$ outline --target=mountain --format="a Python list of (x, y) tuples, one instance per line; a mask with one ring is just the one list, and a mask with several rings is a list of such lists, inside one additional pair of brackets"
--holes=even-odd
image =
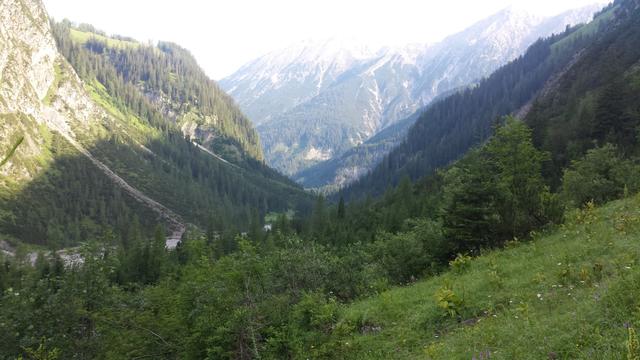
[(337, 157), (319, 163), (297, 173), (292, 178), (307, 188), (314, 188), (329, 193), (339, 190), (364, 175), (375, 167), (383, 158), (387, 154), (403, 141), (412, 125), (426, 109), (438, 101), (448, 96), (452, 92), (447, 92), (434, 99), (430, 104), (420, 109), (408, 117), (397, 122), (382, 130), (361, 144), (354, 147)]
[[(559, 100), (571, 96), (570, 106), (577, 104), (584, 108), (583, 116), (593, 116), (595, 100), (586, 95), (584, 99), (576, 97), (575, 90), (566, 94), (556, 90), (562, 79), (574, 83), (576, 78), (567, 78), (579, 64), (596, 59), (605, 59), (612, 64), (627, 61), (622, 67), (631, 67), (636, 56), (627, 44), (617, 47), (624, 49), (626, 56), (619, 60), (611, 59), (612, 54), (601, 50), (598, 55), (586, 56), (596, 50), (599, 42), (610, 44), (612, 40), (598, 30), (612, 28), (609, 34), (615, 33), (616, 6), (603, 13), (587, 25), (567, 29), (564, 33), (540, 40), (531, 46), (523, 56), (504, 66), (474, 87), (459, 92), (435, 104), (424, 112), (410, 129), (407, 138), (384, 158), (371, 172), (345, 189), (343, 193), (346, 197), (361, 197), (383, 193), (390, 184), (398, 184), (402, 177), (420, 178), (450, 163), (491, 136), (496, 120), (505, 115), (514, 114), (533, 125), (538, 144), (554, 143), (554, 153), (563, 160), (558, 159), (554, 168), (558, 179), (559, 169), (566, 165), (571, 158), (583, 153), (595, 139), (587, 130), (592, 126), (592, 120), (586, 119), (559, 122), (558, 114), (543, 119), (530, 117), (544, 109), (545, 113), (556, 106), (538, 107), (539, 102), (544, 101), (557, 106)], [(594, 81), (587, 75), (599, 74), (590, 68), (584, 71), (587, 85), (593, 85)], [(609, 82), (613, 82), (603, 64), (599, 75)], [(580, 142), (565, 132), (576, 131)], [(586, 91), (591, 96), (601, 90), (596, 88)], [(562, 111), (576, 113), (574, 107)], [(546, 124), (543, 129), (538, 129), (538, 123)]]
[(1, 28), (0, 33), (0, 135), (0, 149), (10, 149), (19, 139), (24, 138), (13, 155), (0, 171), (0, 233), (13, 242), (25, 242), (58, 248), (74, 245), (86, 239), (100, 237), (110, 230), (123, 241), (137, 237), (136, 228), (149, 229), (159, 223), (164, 225), (173, 246), (178, 241), (187, 224), (246, 229), (257, 216), (273, 210), (304, 209), (309, 200), (301, 188), (263, 164), (258, 135), (233, 101), (208, 78), (188, 52), (176, 45), (164, 42), (152, 47), (121, 36), (110, 37), (85, 25), (76, 28), (68, 22), (51, 24), (41, 2), (37, 0), (11, 0), (0, 3)]
[(406, 136), (408, 130), (423, 111), (423, 108), (405, 119), (399, 121), (382, 130), (364, 142), (348, 150), (341, 155), (314, 165), (295, 174), (293, 179), (307, 188), (315, 188), (330, 193), (338, 190), (364, 175), (383, 159), (382, 158), (400, 143)]
[(321, 43), (307, 42), (268, 54), (244, 66), (234, 74), (221, 81), (221, 86), (237, 99), (240, 106), (256, 123), (265, 148), (266, 161), (288, 175), (292, 175), (314, 164), (336, 158), (348, 150), (364, 142), (385, 128), (407, 117), (443, 93), (474, 82), (520, 54), (538, 38), (564, 30), (566, 25), (589, 20), (596, 6), (572, 11), (549, 18), (542, 18), (512, 9), (506, 9), (437, 44), (427, 45), (414, 45), (398, 48), (383, 48), (376, 51), (360, 47), (357, 51), (345, 50), (344, 43), (334, 39)]
[(308, 40), (298, 43), (284, 49), (274, 51), (262, 57), (256, 59), (244, 65), (231, 76), (220, 81), (220, 85), (228, 91), (240, 103), (250, 119), (257, 125), (267, 122), (276, 114), (292, 108), (307, 101), (326, 89), (338, 79), (338, 77), (363, 60), (367, 60), (374, 56), (376, 51), (370, 47), (358, 44), (357, 40), (351, 39), (330, 38), (322, 41)]

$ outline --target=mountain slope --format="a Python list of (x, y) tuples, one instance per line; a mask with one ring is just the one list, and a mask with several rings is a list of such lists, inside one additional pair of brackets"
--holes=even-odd
[(588, 7), (547, 19), (532, 16), (515, 10), (507, 9), (435, 45), (415, 45), (397, 49), (385, 48), (378, 51), (357, 51), (357, 55), (352, 55), (333, 40), (327, 43), (318, 54), (302, 44), (266, 56), (246, 65), (236, 73), (221, 81), (221, 85), (237, 98), (241, 107), (249, 114), (256, 116), (260, 134), (265, 146), (265, 155), (268, 162), (287, 174), (293, 174), (316, 163), (337, 157), (349, 149), (365, 141), (383, 129), (415, 112), (441, 94), (479, 79), (520, 54), (539, 37), (564, 30), (566, 25), (588, 20), (596, 8)]
[[(0, 232), (22, 241), (55, 247), (70, 246), (90, 237), (101, 237), (109, 228), (121, 239), (136, 237), (135, 228), (150, 228), (160, 221), (176, 232), (187, 222), (203, 226), (213, 222), (246, 229), (254, 210), (263, 213), (273, 210), (304, 209), (308, 199), (299, 187), (262, 164), (257, 136), (230, 99), (210, 85), (212, 81), (198, 77), (203, 73), (189, 64), (189, 57), (174, 45), (161, 44), (162, 49), (144, 49), (143, 45), (126, 40), (94, 36), (71, 40), (69, 24), (56, 24), (52, 30), (43, 5), (37, 0), (11, 0), (0, 4), (3, 27), (0, 34), (0, 67), (2, 78), (0, 85), (0, 146), (7, 149), (22, 135), (24, 140), (8, 163), (0, 171)], [(185, 123), (195, 130), (191, 139), (185, 139)], [(138, 51), (143, 52), (152, 63), (138, 62)], [(61, 48), (73, 66), (58, 52), (54, 32)], [(156, 76), (155, 80), (140, 81), (146, 74)], [(203, 151), (192, 141), (201, 142), (208, 150)], [(123, 43), (132, 44), (128, 52), (121, 47)], [(165, 83), (163, 76), (168, 76), (170, 83)]]
[(306, 188), (315, 188), (327, 192), (334, 192), (348, 185), (359, 178), (365, 175), (371, 170), (392, 150), (404, 140), (410, 128), (426, 109), (455, 92), (455, 90), (443, 94), (432, 100), (430, 104), (420, 109), (408, 117), (397, 122), (385, 128), (361, 144), (354, 147), (339, 156), (317, 164), (295, 174), (292, 178)]
[(375, 55), (375, 51), (367, 47), (344, 39), (333, 38), (322, 41), (307, 40), (268, 54), (244, 65), (231, 76), (220, 81), (220, 85), (238, 100), (249, 117), (257, 126), (268, 121), (276, 114), (290, 109), (310, 99), (329, 87), (346, 71), (361, 61), (368, 59)]
[(359, 180), (351, 187), (345, 190), (345, 195), (358, 197), (373, 192), (380, 195), (389, 184), (396, 184), (403, 175), (408, 175), (414, 179), (425, 175), (445, 165), (461, 156), (471, 147), (480, 143), (491, 134), (493, 122), (500, 117), (511, 113), (515, 114), (530, 108), (535, 99), (546, 91), (584, 56), (585, 50), (609, 31), (615, 31), (615, 22), (610, 21), (615, 10), (609, 9), (590, 24), (569, 30), (562, 34), (539, 41), (530, 47), (525, 55), (500, 69), (484, 80), (475, 88), (465, 90), (438, 103), (424, 113), (410, 130), (407, 139), (395, 149), (368, 175)]
[[(125, 41), (111, 38), (94, 32), (80, 30), (72, 27), (67, 20), (55, 26), (55, 35), (61, 51), (78, 69), (82, 77), (89, 75), (86, 71), (92, 67), (85, 67), (86, 60), (76, 55), (82, 50), (89, 60), (104, 62), (106, 66), (102, 66), (96, 77), (110, 91), (115, 91), (112, 79), (118, 76), (124, 83), (124, 88), (116, 90), (127, 98), (133, 98), (131, 93), (137, 90), (158, 110), (161, 116), (170, 120), (180, 127), (184, 135), (198, 141), (211, 148), (222, 149), (231, 157), (240, 159), (246, 155), (261, 161), (263, 157), (261, 147), (257, 133), (229, 96), (219, 89), (218, 85), (207, 77), (189, 52), (176, 44), (161, 42), (155, 47), (142, 44), (130, 39)], [(136, 109), (142, 106), (131, 99), (128, 103)], [(91, 71), (99, 70), (94, 67)]]
[(309, 341), (307, 351), (339, 355), (345, 359), (468, 359), (472, 358), (519, 359), (563, 358), (578, 359), (605, 359), (624, 358), (627, 353), (628, 327), (638, 323), (637, 313), (640, 272), (637, 266), (640, 234), (640, 198), (636, 196), (596, 209), (591, 208), (574, 212), (572, 220), (559, 229), (539, 235), (529, 243), (515, 244), (508, 249), (490, 252), (458, 266), (453, 266), (445, 273), (408, 286), (399, 287), (340, 309), (337, 318), (328, 325), (330, 335), (322, 341)]
[(379, 132), (361, 144), (350, 149), (339, 156), (316, 164), (295, 174), (292, 178), (306, 188), (317, 188), (329, 193), (338, 190), (364, 175), (380, 162), (384, 156), (399, 144), (406, 136), (409, 129), (424, 110), (421, 109), (405, 119), (401, 120)]

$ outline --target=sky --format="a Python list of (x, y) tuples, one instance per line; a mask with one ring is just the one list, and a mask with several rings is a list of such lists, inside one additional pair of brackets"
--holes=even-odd
[(190, 50), (210, 77), (217, 80), (229, 75), (246, 63), (264, 54), (303, 40), (336, 37), (355, 38), (373, 46), (398, 46), (410, 43), (432, 43), (461, 30), (490, 15), (509, 6), (526, 10), (539, 15), (553, 15), (569, 9), (606, 1), (599, 0), (363, 0), (143, 0), (43, 0), (49, 14), (57, 20), (65, 18), (77, 23), (89, 23), (108, 33), (129, 36), (142, 41), (172, 41)]

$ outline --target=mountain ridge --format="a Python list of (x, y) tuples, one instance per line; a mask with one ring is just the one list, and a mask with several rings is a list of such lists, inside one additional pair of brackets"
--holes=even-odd
[[(369, 58), (351, 60), (350, 67), (331, 73), (330, 79), (335, 79), (329, 85), (325, 79), (321, 82), (322, 92), (317, 87), (317, 70), (312, 62), (286, 62), (275, 67), (260, 67), (280, 55), (289, 60), (294, 57), (277, 53), (268, 55), (243, 66), (237, 73), (220, 81), (221, 86), (231, 94), (256, 123), (264, 145), (267, 162), (289, 176), (317, 163), (337, 157), (355, 146), (361, 144), (381, 130), (409, 116), (444, 92), (472, 83), (518, 55), (538, 37), (563, 30), (566, 24), (589, 19), (596, 10), (595, 5), (545, 18), (524, 14), (520, 11), (506, 9), (434, 44), (421, 44), (395, 48), (388, 47), (369, 52)], [(280, 68), (296, 71), (297, 77), (286, 83), (278, 72)], [(252, 75), (261, 80), (250, 82), (245, 79)], [(278, 79), (277, 85), (271, 82), (271, 78)], [(254, 91), (251, 86), (257, 86), (260, 90)], [(502, 36), (496, 35), (497, 29)]]

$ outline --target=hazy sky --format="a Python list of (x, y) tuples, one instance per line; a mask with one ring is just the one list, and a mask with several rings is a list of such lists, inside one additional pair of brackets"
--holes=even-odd
[(597, 0), (357, 0), (143, 0), (43, 0), (50, 14), (57, 19), (67, 18), (72, 21), (89, 23), (109, 33), (130, 36), (140, 40), (166, 40), (175, 42), (190, 50), (211, 77), (219, 79), (231, 73), (245, 63), (265, 53), (304, 39), (337, 36), (355, 37), (374, 44), (397, 45), (416, 42), (434, 42), (510, 5), (536, 13), (549, 15), (559, 13), (564, 10), (603, 1)]

